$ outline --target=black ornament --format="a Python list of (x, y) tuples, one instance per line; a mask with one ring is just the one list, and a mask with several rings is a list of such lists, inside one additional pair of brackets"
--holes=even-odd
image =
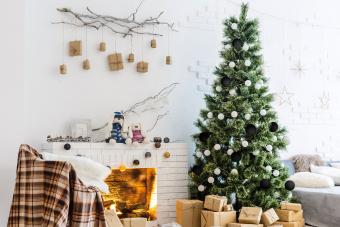
[(257, 132), (257, 130), (256, 126), (252, 124), (248, 124), (248, 126), (247, 124), (245, 128), (246, 134), (246, 136), (249, 138), (251, 138), (255, 136)]
[(241, 50), (243, 46), (243, 42), (239, 39), (235, 39), (232, 41), (232, 45), (235, 50), (240, 51)]
[(150, 158), (152, 156), (151, 153), (152, 152), (146, 152), (145, 154), (145, 158)]
[(200, 141), (206, 143), (210, 136), (210, 133), (208, 132), (201, 132), (199, 135), (199, 139)]
[(65, 151), (66, 150), (70, 150), (71, 149), (71, 145), (68, 143), (67, 142), (64, 146)]
[(159, 142), (157, 142), (154, 144), (155, 148), (160, 148), (161, 147), (161, 143)]
[(262, 179), (260, 182), (260, 188), (265, 189), (266, 189), (270, 188), (271, 184), (270, 186), (270, 181), (267, 179)]
[(139, 165), (140, 163), (140, 161), (136, 159), (134, 160), (133, 161), (133, 165)]
[(108, 138), (104, 140), (106, 141), (104, 142), (109, 143), (110, 139), (111, 138)]
[(192, 172), (196, 175), (200, 175), (201, 174), (203, 170), (202, 166), (196, 165), (195, 164), (192, 168)]
[(242, 157), (241, 152), (233, 152), (231, 156), (231, 160), (234, 162), (239, 162), (240, 161)]
[(295, 183), (293, 181), (289, 180), (287, 180), (285, 184), (286, 191), (287, 190), (291, 191), (294, 190), (295, 186)]
[(271, 122), (269, 126), (269, 130), (272, 132), (276, 132), (277, 131), (279, 126), (278, 125), (276, 122)]
[(153, 142), (157, 143), (155, 142), (157, 142), (161, 143), (162, 142), (162, 138), (160, 137), (154, 137)]
[(165, 137), (163, 140), (164, 143), (169, 143), (170, 142), (170, 138), (169, 137)]
[(221, 83), (223, 87), (228, 87), (231, 83), (231, 79), (228, 77), (224, 77), (221, 79)]

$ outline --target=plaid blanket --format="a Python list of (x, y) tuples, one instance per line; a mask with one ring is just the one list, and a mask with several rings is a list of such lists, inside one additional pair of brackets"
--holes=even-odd
[(8, 227), (60, 227), (64, 226), (77, 227), (106, 227), (103, 203), (99, 191), (94, 188), (85, 186), (77, 177), (75, 171), (69, 163), (58, 161), (44, 161), (39, 153), (28, 145), (21, 145), (19, 152), (18, 159), (16, 183), (8, 223)]

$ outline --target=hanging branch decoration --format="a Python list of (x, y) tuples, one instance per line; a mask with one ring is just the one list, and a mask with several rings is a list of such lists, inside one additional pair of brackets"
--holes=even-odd
[(59, 67), (59, 73), (63, 75), (66, 74), (67, 74), (67, 67), (64, 60), (64, 56), (65, 42), (65, 36), (64, 38), (65, 34), (64, 36), (65, 33), (64, 28), (64, 23), (62, 26), (62, 63)]
[(149, 64), (148, 62), (144, 61), (144, 50), (143, 41), (144, 43), (143, 35), (141, 35), (141, 56), (142, 60), (141, 61), (137, 63), (137, 72), (142, 73), (146, 73), (148, 72), (148, 68)]
[(166, 57), (166, 63), (167, 65), (171, 65), (172, 63), (172, 58), (170, 54), (170, 31), (168, 28), (168, 55)]
[(166, 113), (160, 114), (156, 117), (156, 119), (151, 128), (147, 130), (148, 133), (152, 131), (157, 125), (161, 119), (162, 119), (169, 114), (169, 111), (164, 112)]
[(130, 36), (130, 54), (128, 56), (128, 61), (129, 63), (133, 63), (135, 58), (133, 52), (133, 38), (134, 37)]
[(62, 13), (71, 15), (77, 22), (67, 22), (65, 21), (55, 22), (52, 24), (67, 24), (72, 26), (81, 27), (85, 27), (92, 28), (98, 30), (102, 28), (106, 28), (116, 34), (120, 34), (124, 37), (130, 36), (138, 34), (140, 35), (163, 36), (162, 34), (155, 32), (149, 32), (146, 27), (155, 26), (159, 26), (163, 25), (168, 27), (171, 31), (177, 31), (174, 27), (174, 23), (160, 21), (160, 17), (162, 16), (164, 12), (160, 12), (156, 17), (150, 17), (140, 21), (137, 20), (137, 16), (138, 12), (144, 1), (142, 0), (138, 6), (135, 11), (125, 18), (121, 18), (113, 16), (107, 15), (103, 15), (96, 13), (87, 6), (87, 14), (75, 12), (68, 8), (57, 8), (57, 12), (58, 11)]
[(90, 70), (90, 63), (88, 57), (88, 34), (87, 27), (85, 27), (85, 60), (83, 62), (83, 69), (86, 70)]
[(101, 41), (99, 45), (99, 51), (101, 52), (105, 52), (106, 50), (106, 43), (104, 41), (104, 28), (101, 28), (101, 33), (102, 31), (101, 36)]

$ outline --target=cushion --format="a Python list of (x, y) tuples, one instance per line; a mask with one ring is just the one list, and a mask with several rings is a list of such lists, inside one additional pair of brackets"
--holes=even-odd
[(310, 168), (312, 173), (316, 173), (327, 176), (331, 177), (334, 181), (336, 186), (337, 185), (340, 185), (340, 169), (334, 168), (335, 167), (323, 166), (316, 166), (312, 164)]
[(295, 169), (294, 164), (292, 160), (282, 160), (282, 162), (284, 165), (288, 170), (288, 172), (289, 176), (293, 175), (295, 173)]
[(296, 187), (315, 188), (327, 188), (335, 186), (334, 181), (331, 177), (322, 175), (320, 174), (308, 172), (299, 172), (289, 177), (289, 180), (292, 180), (295, 184)]
[(340, 169), (340, 162), (333, 162), (329, 163), (330, 166), (335, 168)]
[(300, 155), (296, 155), (290, 158), (293, 162), (295, 167), (295, 171), (298, 172), (309, 172), (310, 170), (310, 165), (313, 164), (317, 166), (321, 166), (324, 165), (324, 161), (322, 159), (319, 155), (315, 155), (299, 154)]

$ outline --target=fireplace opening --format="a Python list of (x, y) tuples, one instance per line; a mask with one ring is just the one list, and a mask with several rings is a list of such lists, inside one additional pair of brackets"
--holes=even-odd
[(116, 209), (117, 213), (120, 218), (124, 218), (143, 217), (149, 220), (156, 220), (157, 206), (157, 172), (155, 168), (135, 168), (131, 169), (112, 169), (112, 173), (105, 181), (109, 187), (109, 193), (102, 195), (104, 202), (105, 209)]

